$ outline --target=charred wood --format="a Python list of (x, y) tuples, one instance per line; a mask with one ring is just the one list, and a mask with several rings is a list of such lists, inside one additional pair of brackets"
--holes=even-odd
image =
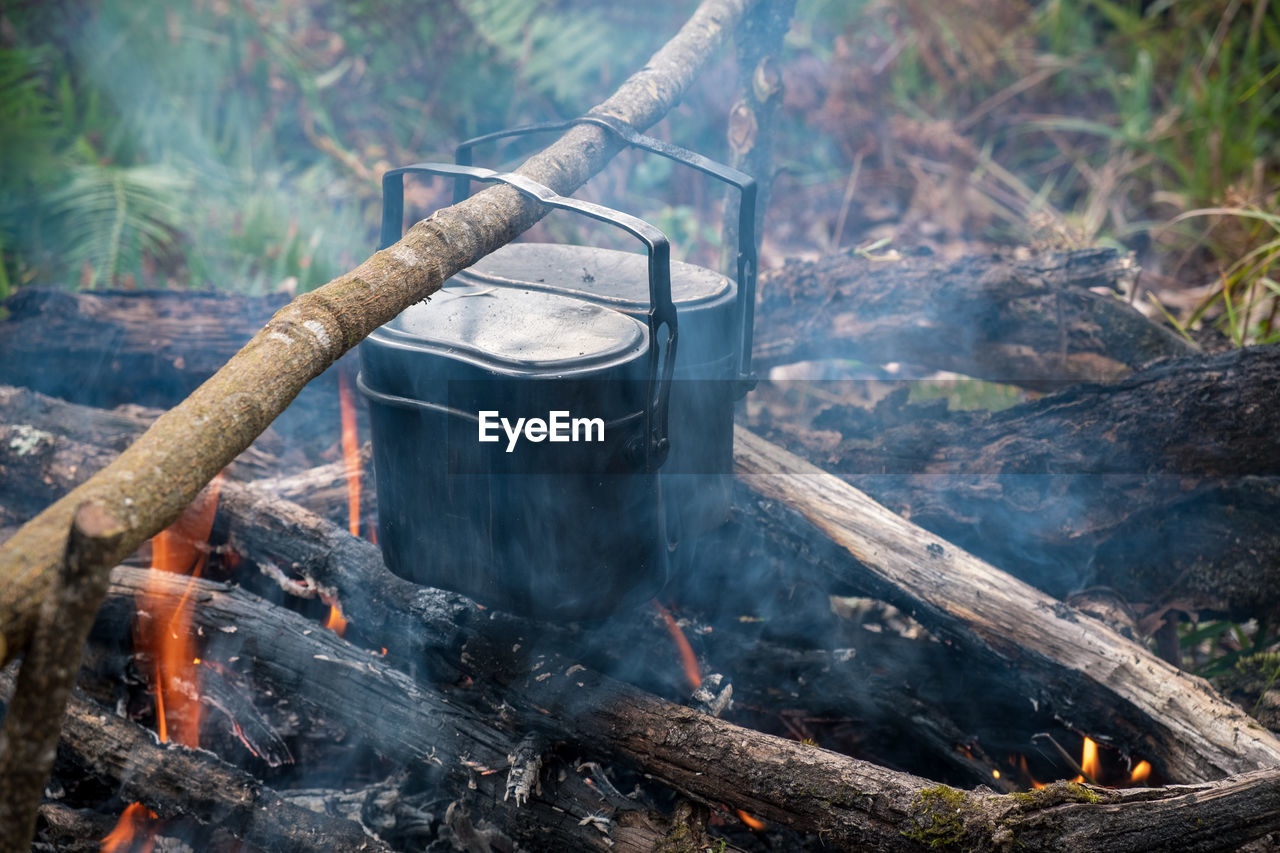
[(928, 256), (909, 256), (886, 261), (849, 253), (811, 261), (792, 261), (761, 276), (754, 352), (757, 367), (820, 359), (852, 359), (871, 364), (900, 362), (1033, 387), (1062, 382), (1112, 379), (1154, 359), (1191, 353), (1195, 349), (1169, 330), (1157, 326), (1110, 293), (1095, 293), (1093, 287), (1113, 291), (1138, 274), (1131, 260), (1111, 250), (1082, 250), (1020, 259), (972, 258), (946, 264)]
[(55, 289), (22, 288), (5, 302), (9, 317), (0, 327), (0, 383), (27, 387), (54, 396), (106, 409), (128, 403), (167, 408), (182, 399), (213, 374), (288, 302), (288, 298), (235, 296), (231, 304), (222, 294), (169, 291), (113, 291), (78, 294)]
[(113, 828), (115, 821), (112, 817), (93, 810), (74, 809), (56, 802), (45, 802), (40, 805), (37, 827), (36, 844), (44, 843), (50, 847), (42, 848), (33, 845), (32, 850), (53, 849), (63, 853), (98, 853), (101, 848), (101, 841)]
[(1108, 734), (1124, 749), (1156, 756), (1168, 778), (1191, 781), (1217, 778), (1280, 764), (1280, 740), (1212, 691), (1205, 682), (1180, 671), (1098, 621), (1009, 576), (886, 509), (852, 486), (745, 430), (737, 430), (735, 459), (739, 480), (756, 496), (760, 522), (799, 548), (812, 548), (815, 535), (829, 540), (831, 546), (816, 553), (831, 577), (903, 608), (929, 627), (1006, 672), (1035, 702), (1046, 703), (1079, 731)]
[[(118, 452), (122, 451), (161, 414), (162, 410), (127, 404), (109, 410), (74, 403), (25, 388), (0, 385), (0, 409), (5, 423), (18, 430), (8, 437), (25, 451), (10, 458), (13, 462), (41, 448), (39, 435), (26, 429), (71, 439), (76, 442)], [(305, 465), (301, 453), (291, 452), (274, 428), (269, 429), (227, 467), (227, 474), (242, 479), (269, 477)], [(82, 469), (83, 460), (68, 457), (54, 464), (66, 469), (68, 477), (78, 476), (82, 482), (98, 468)], [(34, 482), (32, 496), (23, 503), (38, 509), (49, 502), (49, 483)], [(26, 472), (21, 469), (3, 472), (6, 477), (23, 477)]]
[[(510, 683), (511, 693), (491, 693), (488, 701), (501, 707), (501, 701), (493, 697), (504, 695), (527, 714), (541, 714), (535, 708), (551, 711), (553, 721), (560, 721), (551, 728), (564, 738), (566, 730), (605, 752), (633, 761), (667, 783), (702, 799), (733, 803), (757, 815), (813, 832), (821, 832), (829, 838), (841, 822), (851, 820), (856, 829), (844, 828), (840, 837), (861, 839), (858, 843), (866, 843), (867, 833), (889, 835), (887, 824), (876, 829), (874, 819), (856, 815), (852, 818), (842, 812), (831, 813), (816, 805), (807, 813), (792, 802), (798, 791), (794, 784), (783, 784), (780, 767), (799, 766), (820, 774), (838, 773), (836, 767), (821, 766), (817, 770), (801, 759), (809, 757), (809, 751), (825, 756), (832, 755), (822, 750), (751, 733), (724, 721), (708, 722), (695, 712), (670, 705), (631, 688), (613, 683), (588, 670), (574, 669), (576, 664), (549, 656), (540, 674), (560, 672), (562, 678), (593, 685), (589, 702), (577, 702), (536, 680), (536, 675), (518, 678)], [(389, 595), (382, 589), (375, 589), (363, 614), (366, 629), (374, 636), (386, 636), (390, 642), (408, 635), (412, 640), (399, 640), (399, 651), (391, 654), (428, 655), (427, 661), (447, 661), (452, 655), (457, 668), (470, 668), (465, 662), (466, 655), (476, 664), (495, 652), (495, 642), (476, 636), (486, 620), (472, 616), (471, 629), (464, 631), (456, 626), (468, 624), (468, 618), (458, 618), (471, 607), (465, 599), (443, 596), (444, 601), (427, 603), (431, 598), (443, 595), (422, 589), (386, 576), (393, 594)], [(368, 579), (355, 572), (344, 580), (341, 571), (350, 571), (353, 555), (368, 550), (370, 560), (376, 560), (376, 549), (329, 525), (333, 530), (328, 539), (321, 538), (315, 554), (290, 567), (304, 575), (314, 575), (316, 584), (332, 583), (353, 615), (359, 612), (360, 589), (370, 593)], [(232, 511), (242, 497), (236, 493), (238, 489), (248, 494), (242, 498), (263, 517), (269, 517), (269, 500), (249, 488), (229, 483), (223, 497)], [(728, 753), (734, 750), (727, 744), (759, 743), (759, 738), (765, 738), (765, 744), (783, 750), (783, 756), (774, 755), (759, 768), (760, 756), (753, 753), (749, 760), (741, 757), (732, 762)], [(833, 781), (829, 778), (819, 790), (824, 794), (826, 803), (843, 803), (839, 797), (831, 798), (846, 785), (852, 785), (862, 792), (874, 788), (863, 775), (862, 763), (857, 763), (856, 780)], [(732, 780), (732, 792), (713, 785), (704, 776), (707, 766), (722, 766), (715, 763), (721, 759)], [(1201, 690), (1186, 677), (1161, 673), (1170, 682), (1164, 686), (1162, 698), (1175, 698), (1178, 692), (1188, 688)], [(285, 688), (297, 690), (305, 696), (327, 680), (313, 677), (299, 680), (296, 673)], [(296, 542), (305, 542), (313, 537), (317, 524), (323, 529), (323, 523), (303, 517), (304, 527), (298, 527), (299, 519), (294, 519), (293, 534), (308, 527), (309, 534), (286, 536)], [(696, 763), (690, 761), (692, 745), (707, 743), (720, 743), (725, 755), (698, 755)], [(901, 792), (903, 813), (898, 817), (907, 818), (923, 787), (929, 787), (919, 780), (909, 794)], [(253, 658), (268, 656), (276, 647), (281, 635), (278, 629), (272, 633), (270, 642), (262, 641)], [(488, 758), (498, 766), (519, 739), (513, 733), (510, 740)], [(898, 778), (892, 771), (875, 768), (864, 772), (874, 777), (871, 781)], [(316, 653), (312, 648), (310, 657), (303, 651), (286, 647), (278, 652), (288, 658), (302, 653), (304, 660), (312, 659)], [(408, 703), (421, 711), (421, 687), (414, 685)], [(411, 718), (394, 727), (396, 731), (412, 731), (422, 725)], [(379, 661), (357, 652), (362, 658), (363, 670), (379, 666)], [(327, 713), (333, 713), (331, 706), (343, 703), (333, 696), (328, 700), (319, 700), (316, 705), (325, 705)], [(307, 621), (308, 641), (325, 633)], [(437, 626), (449, 624), (452, 632), (423, 630), (434, 621)], [(615, 717), (623, 707), (632, 708), (625, 716), (629, 730)], [(247, 618), (237, 617), (238, 632), (246, 630)], [(1197, 740), (1201, 735), (1189, 729), (1184, 735), (1189, 740)], [(501, 798), (499, 787), (495, 782), (492, 796), (494, 803)], [(478, 694), (499, 688), (490, 686), (473, 688)], [(334, 550), (334, 544), (341, 545), (344, 539), (350, 543), (345, 550)], [(654, 744), (666, 739), (656, 758)], [(342, 588), (349, 582), (353, 591), (342, 596)], [(1051, 683), (1061, 679), (1061, 673), (1055, 671), (1050, 678)], [(212, 607), (207, 600), (199, 610), (206, 613)], [(807, 547), (813, 549), (814, 534), (810, 532)], [(742, 786), (743, 778), (756, 780), (753, 785)], [(388, 620), (386, 614), (402, 611), (394, 620)], [(341, 649), (351, 648), (334, 638), (333, 642)], [(320, 652), (323, 657), (332, 657), (333, 649)], [(918, 543), (923, 553), (928, 554), (927, 543)], [(1001, 653), (1007, 654), (1008, 648), (1003, 644), (997, 647)], [(405, 748), (402, 744), (389, 747), (393, 752)], [(841, 762), (852, 760), (836, 756), (830, 760)], [(865, 581), (845, 574), (844, 580)], [(908, 847), (888, 846), (882, 849), (912, 849)], [(1077, 683), (1067, 685), (1074, 691), (1080, 691)], [(451, 710), (455, 713), (464, 705), (457, 703)], [(438, 669), (438, 674), (448, 675), (449, 669)], [(899, 837), (900, 828), (893, 830), (895, 840)], [(792, 753), (796, 748), (804, 751), (798, 756)], [(872, 819), (873, 826), (869, 828), (863, 823)], [(253, 542), (252, 548), (260, 548), (261, 542)], [(702, 731), (704, 726), (712, 726), (711, 731)], [(802, 813), (798, 816), (794, 813), (798, 807)], [(508, 669), (509, 678), (516, 674)], [(839, 569), (840, 574), (851, 570)], [(748, 764), (757, 770), (748, 770)], [(942, 609), (935, 603), (931, 607)], [(350, 692), (344, 689), (343, 697)], [(1249, 740), (1246, 732), (1244, 742)]]
[[(67, 704), (60, 744), (61, 755), (80, 769), (115, 786), (123, 798), (142, 802), (164, 817), (195, 816), (211, 827), (223, 828), (243, 840), (267, 849), (305, 853), (322, 850), (349, 851), (384, 851), (389, 848), (369, 836), (355, 823), (321, 815), (291, 804), (247, 774), (228, 765), (206, 752), (158, 743), (152, 733), (81, 696), (73, 695)], [(12, 694), (14, 678), (0, 671), (0, 699)]]
[[(745, 433), (740, 438), (739, 463), (758, 466), (751, 482), (771, 499), (764, 503), (745, 494), (738, 504), (792, 561), (816, 565), (842, 583), (895, 603), (947, 637), (959, 636), (997, 672), (1009, 673), (1019, 692), (1064, 716), (1077, 730), (1100, 736), (1106, 731), (1124, 750), (1159, 757), (1169, 778), (1195, 780), (1204, 772), (1215, 777), (1268, 765), (1268, 755), (1280, 755), (1272, 739), (1251, 730), (1251, 721), (1208, 691), (1204, 684), (1156, 660), (1143, 649), (1088, 618), (998, 572), (860, 496), (846, 484)], [(400, 661), (429, 661), (439, 674), (457, 675), (460, 652), (477, 629), (488, 632), (501, 616), (480, 612), (464, 597), (420, 587), (386, 573), (376, 547), (304, 510), (245, 485), (224, 483), (218, 525), (228, 527), (232, 546), (262, 564), (299, 579), (294, 591), (336, 597), (358, 632), (368, 631)], [(818, 514), (836, 511), (838, 523), (871, 533), (861, 556), (830, 540), (847, 533), (845, 527), (814, 524), (801, 513)], [(976, 596), (988, 604), (954, 611), (949, 603)], [(1040, 637), (1046, 626), (1057, 627), (1080, 640)], [(532, 633), (532, 627), (516, 622), (510, 631)], [(536, 634), (551, 636), (556, 629), (538, 625)], [(1243, 747), (1230, 746), (1239, 734)]]
[[(656, 779), (703, 802), (722, 803), (820, 836), (842, 850), (928, 850), (939, 838), (969, 850), (995, 850), (1016, 838), (1021, 849), (1050, 851), (1085, 841), (1100, 850), (1146, 851), (1155, 836), (1167, 850), (1228, 851), (1280, 827), (1280, 771), (1263, 771), (1202, 786), (1118, 792), (1061, 782), (1035, 795), (1001, 795), (952, 789), (803, 744), (757, 733), (664, 701), (551, 654), (536, 656), (506, 693), (513, 701), (485, 715), (477, 709), (493, 701), (482, 684), (442, 691), (402, 674), (381, 657), (353, 647), (309, 622), (241, 592), (198, 581), (196, 618), (209, 636), (234, 636), (238, 655), (262, 678), (318, 713), (339, 716), (360, 733), (370, 748), (433, 766), (488, 792), (497, 811), (505, 781), (499, 772), (520, 740), (516, 733), (529, 725), (634, 764)], [(574, 819), (550, 808), (536, 792), (520, 814), (540, 817), (543, 840)], [(107, 618), (125, 618), (145, 572), (118, 568), (113, 574), (113, 599), (124, 602), (124, 612)], [(175, 577), (170, 594), (180, 597), (187, 583)], [(1166, 826), (1152, 828), (1150, 814), (1166, 816)]]
[[(482, 815), (511, 839), (536, 842), (538, 849), (651, 850), (664, 835), (660, 818), (636, 804), (611, 803), (573, 773), (543, 775), (542, 792), (520, 806), (506, 799), (508, 756), (517, 753), (525, 727), (513, 708), (505, 706), (490, 684), (448, 689), (424, 679), (449, 679), (451, 673), (413, 663), (389, 649), (386, 656), (357, 648), (305, 618), (237, 589), (202, 581), (196, 583), (194, 619), (210, 640), (204, 654), (215, 660), (237, 659), (251, 669), (250, 677), (300, 709), (303, 715), (339, 721), (362, 746), (420, 773), (435, 773), (472, 811)], [(100, 615), (100, 634), (126, 632), (136, 593), (146, 585), (154, 592), (158, 585), (173, 599), (182, 597), (188, 579), (121, 567), (113, 571), (111, 597)], [(391, 664), (418, 670), (422, 678), (414, 679)]]
[(779, 424), (771, 433), (921, 527), (1061, 598), (1083, 587), (1106, 586), (1137, 606), (1226, 612), (1243, 618), (1274, 615), (1280, 607), (1280, 536), (1273, 521), (1280, 511), (1280, 445), (1265, 413), (1275, 408), (1280, 386), (1280, 347), (1270, 346), (1164, 361), (1113, 383), (1076, 386), (997, 413), (940, 412), (890, 396), (872, 412), (852, 406), (834, 406), (816, 417), (811, 428)]
[[(814, 261), (793, 261), (761, 275), (754, 358), (759, 367), (823, 358), (850, 358), (870, 363), (900, 361), (986, 379), (1031, 383), (1111, 379), (1155, 359), (1192, 353), (1191, 345), (1099, 289), (1115, 290), (1138, 272), (1129, 259), (1111, 250), (1085, 250), (1022, 259), (976, 258), (950, 263), (916, 255), (885, 263), (847, 252)], [(171, 406), (209, 377), (258, 331), (285, 302), (284, 298), (160, 291), (76, 293), (25, 287), (4, 303), (10, 316), (0, 327), (0, 381), (92, 406), (109, 407), (125, 404)], [(323, 381), (329, 393), (336, 390), (332, 372)]]

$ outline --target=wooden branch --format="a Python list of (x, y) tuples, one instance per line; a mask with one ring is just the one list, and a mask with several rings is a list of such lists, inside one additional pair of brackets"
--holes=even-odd
[[(735, 461), (739, 479), (758, 496), (787, 505), (802, 526), (820, 531), (835, 545), (824, 564), (831, 576), (909, 611), (925, 625), (958, 641), (973, 653), (1003, 665), (1028, 696), (1050, 704), (1072, 726), (1086, 733), (1111, 735), (1122, 748), (1152, 756), (1169, 778), (1191, 781), (1206, 780), (1280, 765), (1280, 741), (1241, 711), (1218, 697), (1203, 680), (1186, 674), (1093, 619), (1011, 577), (882, 507), (852, 486), (739, 427), (735, 436)], [(1137, 720), (1145, 720), (1153, 727), (1134, 727)]]
[[(351, 272), (297, 299), (281, 310), (237, 355), (180, 405), (163, 416), (113, 464), (27, 524), (0, 548), (0, 632), (6, 637), (8, 657), (24, 647), (63, 550), (72, 511), (86, 501), (96, 501), (129, 526), (114, 555), (117, 561), (174, 520), (198, 492), (280, 414), (305, 384), (380, 325), (437, 290), (446, 278), (511, 240), (541, 217), (544, 209), (507, 187), (494, 187), (415, 225), (398, 244), (379, 252)], [(705, 0), (678, 34), (594, 111), (612, 116), (643, 130), (667, 113), (747, 10), (749, 0)], [(521, 173), (563, 194), (571, 193), (601, 168), (617, 150), (617, 142), (596, 126), (578, 126), (519, 168)]]
[[(192, 750), (176, 744), (159, 744), (153, 733), (82, 696), (72, 695), (66, 703), (66, 715), (62, 722), (61, 745), (77, 765), (116, 788), (121, 798), (142, 802), (164, 818), (192, 814), (205, 823), (226, 830), (242, 840), (265, 849), (306, 853), (317, 851), (388, 851), (387, 846), (367, 836), (356, 823), (321, 815), (291, 804), (250, 776), (202, 750)], [(14, 678), (0, 671), (0, 707), (14, 686)], [(10, 841), (24, 836), (4, 835)], [(12, 849), (29, 849), (26, 843)]]
[(57, 579), (41, 604), (34, 635), (23, 658), (16, 690), (0, 730), (0, 838), (29, 839), (34, 832), (38, 806), (54, 760), (64, 708), (80, 663), (81, 650), (106, 590), (106, 556), (112, 553), (125, 528), (98, 504), (88, 502), (76, 509), (66, 547), (66, 555)]
[[(758, 186), (755, 225), (756, 240), (760, 241), (771, 192), (775, 168), (773, 153), (777, 114), (782, 105), (784, 94), (779, 56), (794, 13), (795, 0), (770, 0), (761, 4), (757, 13), (746, 20), (735, 38), (735, 54), (737, 69), (737, 97), (729, 115), (728, 130), (732, 165), (755, 178)], [(730, 201), (725, 207), (724, 228), (726, 251), (738, 243), (738, 221), (735, 213), (736, 193), (731, 191), (726, 194)]]
[(954, 371), (968, 376), (1037, 387), (1060, 387), (1060, 382), (1112, 379), (1156, 358), (1192, 353), (1193, 348), (1171, 331), (1154, 324), (1110, 294), (1095, 293), (1090, 288), (1116, 289), (1118, 281), (1138, 274), (1130, 259), (1110, 250), (1087, 250), (1036, 256), (1026, 260), (972, 258), (947, 264), (916, 255), (886, 262), (851, 254), (829, 256), (817, 261), (792, 261), (761, 276), (754, 359), (758, 368), (812, 359), (853, 359), (871, 364), (898, 362)]

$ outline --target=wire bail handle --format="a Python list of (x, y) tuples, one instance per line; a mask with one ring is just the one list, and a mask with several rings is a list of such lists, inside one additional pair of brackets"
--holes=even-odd
[[(648, 325), (651, 343), (648, 362), (648, 388), (645, 411), (645, 471), (651, 473), (661, 467), (669, 451), (668, 418), (670, 391), (674, 370), (677, 341), (677, 313), (671, 295), (669, 241), (660, 230), (641, 219), (599, 204), (561, 196), (542, 184), (516, 173), (501, 173), (464, 164), (420, 163), (389, 170), (382, 177), (383, 202), (379, 249), (385, 249), (400, 239), (404, 206), (404, 174), (426, 174), (456, 178), (462, 185), (465, 199), (471, 181), (505, 184), (546, 206), (575, 212), (587, 217), (619, 228), (638, 238), (644, 244), (647, 253), (650, 302)], [(664, 325), (667, 330), (659, 372), (658, 332)]]
[[(757, 196), (757, 182), (746, 173), (679, 146), (639, 133), (630, 125), (618, 118), (597, 114), (589, 114), (566, 120), (540, 123), (501, 130), (462, 141), (456, 148), (455, 159), (459, 165), (472, 165), (472, 149), (477, 145), (504, 138), (546, 131), (562, 130), (577, 124), (592, 124), (612, 133), (631, 146), (660, 155), (718, 179), (736, 188), (739, 193), (738, 218), (738, 246), (736, 262), (740, 304), (738, 315), (740, 342), (738, 377), (742, 394), (754, 387), (755, 379), (751, 369), (757, 267), (758, 263), (755, 232), (755, 212)], [(468, 191), (466, 181), (461, 179), (455, 184), (455, 203), (465, 197)]]

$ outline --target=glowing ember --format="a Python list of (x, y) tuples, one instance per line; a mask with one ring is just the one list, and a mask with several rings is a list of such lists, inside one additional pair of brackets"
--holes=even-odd
[(193, 580), (201, 576), (207, 562), (208, 553), (202, 546), (207, 542), (213, 523), (221, 481), (219, 474), (175, 523), (152, 539), (152, 570), (190, 575), (192, 579), (177, 605), (173, 606), (157, 586), (150, 586), (140, 594), (137, 608), (147, 618), (135, 620), (135, 647), (150, 655), (154, 663), (157, 732), (163, 742), (174, 741), (192, 747), (198, 746), (201, 706), (195, 665), (198, 661), (191, 624)]
[(701, 685), (702, 679), (698, 662), (695, 654), (685, 635), (668, 609), (655, 599), (651, 602), (663, 620), (666, 627), (671, 636), (679, 654), (685, 678), (692, 690), (697, 690)]
[(756, 818), (744, 811), (739, 809), (736, 813), (740, 820), (749, 828), (755, 831), (762, 831), (767, 828), (767, 824), (763, 821)]
[(128, 851), (135, 853), (151, 853), (155, 845), (155, 827), (150, 825), (158, 818), (156, 814), (139, 803), (135, 802), (128, 806), (111, 832), (101, 840), (101, 853), (124, 853)]
[(1142, 760), (1137, 763), (1133, 768), (1130, 775), (1130, 781), (1135, 784), (1147, 782), (1151, 774), (1152, 768), (1149, 762)]

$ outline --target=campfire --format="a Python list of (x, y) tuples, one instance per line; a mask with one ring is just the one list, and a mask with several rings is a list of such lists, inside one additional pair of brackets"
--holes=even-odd
[[(772, 444), (739, 430), (733, 520), (707, 542), (701, 571), (674, 583), (660, 599), (597, 625), (538, 623), (389, 575), (369, 534), (378, 511), (357, 423), (364, 417), (344, 362), (303, 393), (294, 412), (213, 482), (174, 524), (113, 574), (107, 601), (94, 629), (40, 825), (47, 839), (98, 838), (103, 849), (138, 850), (171, 838), (208, 850), (242, 841), (274, 849), (344, 849), (429, 849), (432, 843), (566, 849), (617, 844), (646, 848), (683, 826), (746, 851), (766, 843), (804, 846), (806, 831), (831, 838), (859, 803), (787, 794), (801, 786), (875, 785), (926, 838), (938, 825), (936, 783), (999, 794), (1041, 793), (1046, 808), (1113, 802), (1138, 823), (1149, 787), (1242, 771), (1268, 748), (1264, 737), (1220, 745), (1197, 721), (1242, 719), (1236, 710), (1096, 619), (1051, 600), (890, 513)], [(87, 476), (156, 414), (135, 406), (123, 415), (8, 388), (0, 396), (8, 436), (29, 436), (5, 442), (5, 505), (16, 507), (33, 481), (55, 494)], [(163, 295), (82, 296), (128, 318), (134, 304)], [(1092, 678), (1101, 662), (1143, 659), (1122, 678)], [(874, 517), (883, 537), (875, 547), (861, 538), (858, 512)], [(252, 307), (220, 296), (227, 314), (252, 320)], [(281, 432), (292, 423), (329, 425), (291, 440)]]
[[(610, 100), (576, 120), (534, 130), (570, 130), (521, 170), (504, 174), (457, 164), (419, 164), (386, 173), (382, 249), (351, 273), (296, 299), (136, 290), (69, 293), (26, 286), (5, 302), (0, 331), (0, 570), (8, 582), (0, 594), (0, 830), (39, 850), (402, 851), (1237, 850), (1279, 830), (1280, 739), (1182, 666), (1181, 615), (1219, 614), (1254, 623), (1232, 639), (1241, 655), (1275, 609), (1277, 443), (1255, 414), (1272, 410), (1280, 376), (1277, 347), (1204, 355), (1117, 299), (1138, 273), (1129, 257), (1106, 249), (959, 260), (865, 251), (785, 264), (756, 277), (755, 184), (740, 173), (639, 134), (668, 110), (744, 4), (707, 0), (679, 36)], [(445, 429), (391, 430), (385, 424), (459, 415), (451, 400), (416, 393), (424, 361), (463, 382), (475, 366), (558, 382), (578, 370), (622, 387), (610, 422), (631, 430), (583, 474), (589, 489), (534, 506), (491, 476), (400, 500), (419, 480), (459, 462)], [(738, 198), (735, 279), (670, 261), (668, 239), (651, 225), (570, 194), (627, 145), (727, 180)], [(497, 295), (474, 279), (506, 276), (495, 257), (550, 209), (580, 213), (640, 238), (642, 299), (616, 310), (565, 292), (603, 277), (573, 254), (571, 288), (532, 275)], [(996, 413), (957, 412), (885, 381), (915, 370), (937, 382), (956, 375), (995, 380), (1018, 404)], [(401, 232), (404, 175), (425, 173), (499, 184)], [(673, 353), (694, 351), (710, 327), (730, 330), (701, 356), (720, 388), (678, 375)], [(410, 338), (414, 324), (499, 330), (485, 350), (454, 338)], [(872, 384), (786, 383), (815, 358)], [(561, 339), (559, 324), (605, 318), (588, 336)], [(552, 413), (522, 434), (534, 445), (555, 429)], [(1255, 714), (1274, 698), (1275, 675), (1250, 698)], [(493, 306), (504, 306), (503, 324), (466, 323)], [(444, 280), (469, 268), (472, 280), (441, 294)]]

